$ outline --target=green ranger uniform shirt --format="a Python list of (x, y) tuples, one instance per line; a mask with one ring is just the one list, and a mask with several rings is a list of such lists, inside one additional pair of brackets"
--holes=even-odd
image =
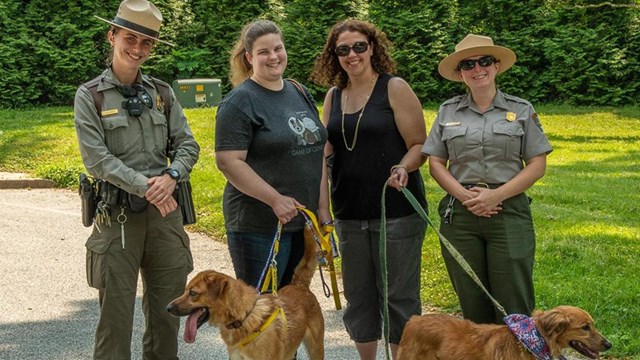
[(171, 89), (170, 135), (168, 133), (167, 120), (164, 113), (164, 103), (153, 80), (139, 73), (136, 82), (141, 84), (152, 99), (151, 109), (142, 104), (142, 113), (140, 117), (129, 116), (128, 111), (123, 108), (123, 103), (127, 98), (122, 95), (117, 87), (122, 85), (109, 68), (103, 72), (97, 91), (103, 95), (101, 112), (98, 114), (90, 91), (84, 86), (79, 87), (76, 94), (74, 107), (75, 117), (75, 124), (81, 155), (87, 171), (94, 177), (105, 180), (129, 193), (143, 197), (148, 187), (147, 180), (151, 177), (160, 175), (168, 166), (166, 150), (168, 135), (172, 138), (176, 154), (171, 168), (178, 170), (183, 179), (187, 177), (198, 158), (199, 148), (188, 125), (180, 105)]
[(505, 94), (498, 90), (492, 105), (485, 113), (479, 111), (469, 94), (454, 97), (442, 104), (426, 141), (422, 148), (422, 152), (427, 155), (432, 155), (448, 160), (450, 173), (461, 183), (470, 184), (481, 182), (489, 184), (499, 184), (506, 183), (518, 174), (524, 167), (523, 162), (541, 154), (551, 152), (552, 148), (544, 132), (533, 106), (526, 100)]

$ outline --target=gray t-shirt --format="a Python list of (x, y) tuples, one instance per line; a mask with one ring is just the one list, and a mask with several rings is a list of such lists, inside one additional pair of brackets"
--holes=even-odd
[(455, 97), (442, 104), (422, 150), (423, 154), (436, 156), (448, 160), (450, 172), (459, 182), (469, 184), (483, 182), (490, 184), (499, 184), (506, 183), (518, 174), (524, 167), (523, 162), (538, 155), (552, 152), (552, 147), (543, 131), (538, 117), (533, 107), (528, 101), (498, 91), (493, 102), (493, 106), (483, 113), (478, 110), (468, 94)]
[[(215, 151), (247, 150), (246, 163), (263, 179), (283, 195), (292, 197), (313, 212), (317, 211), (322, 170), (323, 151), (327, 138), (327, 133), (316, 112), (301, 93), (290, 82), (286, 81), (282, 90), (276, 91), (266, 89), (249, 79), (230, 92), (223, 100), (219, 106), (216, 119), (215, 140)], [(270, 233), (275, 232), (278, 221), (270, 206), (243, 193), (227, 182), (223, 197), (223, 210), (226, 231)], [(301, 230), (304, 224), (303, 217), (299, 215), (284, 227), (283, 231), (294, 231)]]

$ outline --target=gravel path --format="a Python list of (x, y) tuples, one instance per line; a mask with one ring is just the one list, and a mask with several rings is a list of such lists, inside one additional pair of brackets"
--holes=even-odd
[[(82, 227), (77, 192), (55, 189), (11, 190), (0, 190), (0, 293), (0, 360), (49, 360), (54, 359), (83, 360), (92, 358), (93, 336), (98, 317), (97, 291), (86, 285), (84, 243), (92, 229)], [(312, 289), (319, 301), (325, 317), (325, 341), (326, 359), (358, 359), (357, 353), (343, 326), (341, 319), (342, 311), (335, 310), (333, 299), (324, 297), (319, 276), (317, 272), (312, 284)], [(191, 246), (194, 259), (194, 273), (208, 269), (213, 269), (233, 276), (232, 265), (225, 245), (201, 234), (191, 233)], [(194, 344), (187, 344), (180, 340), (179, 357), (184, 360), (227, 359), (226, 350), (216, 328), (203, 325)], [(141, 359), (141, 341), (144, 325), (138, 296), (132, 346), (133, 359)], [(305, 350), (299, 350), (298, 359), (308, 359)], [(380, 345), (377, 359), (386, 359)], [(583, 357), (566, 356), (568, 360), (579, 360)], [(343, 307), (345, 300), (341, 297)]]
[[(85, 241), (92, 229), (82, 227), (77, 192), (55, 189), (36, 189), (32, 190), (0, 190), (0, 272), (0, 360), (28, 359), (33, 360), (68, 359), (90, 359), (92, 355), (93, 336), (98, 317), (97, 291), (86, 286), (85, 267)], [(326, 323), (325, 347), (327, 359), (357, 359), (357, 354), (342, 326), (341, 311), (336, 311), (332, 300), (324, 296), (317, 272), (311, 287), (322, 306)], [(201, 234), (191, 233), (192, 252), (194, 256), (194, 273), (210, 268), (233, 276), (232, 265), (225, 245)], [(227, 359), (226, 351), (216, 328), (203, 326), (199, 332), (197, 341), (193, 344), (187, 344), (180, 340), (181, 347), (179, 353), (180, 359)], [(144, 325), (138, 297), (132, 347), (133, 359), (141, 359), (141, 339)], [(298, 359), (308, 359), (305, 350), (300, 350)], [(380, 359), (385, 358), (380, 351)]]

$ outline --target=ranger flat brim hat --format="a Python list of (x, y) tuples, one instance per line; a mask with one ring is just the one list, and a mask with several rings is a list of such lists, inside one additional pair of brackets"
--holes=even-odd
[(124, 0), (120, 5), (117, 14), (113, 20), (109, 20), (93, 15), (98, 19), (113, 25), (150, 38), (163, 43), (173, 46), (175, 45), (167, 41), (159, 39), (159, 33), (163, 18), (161, 13), (155, 5), (145, 0)]
[(455, 52), (449, 55), (440, 62), (438, 68), (440, 75), (449, 80), (457, 82), (462, 82), (457, 69), (459, 62), (469, 57), (485, 55), (491, 55), (499, 61), (499, 67), (498, 74), (502, 73), (509, 69), (516, 61), (516, 54), (511, 50), (505, 47), (494, 45), (493, 41), (490, 37), (472, 34), (469, 34), (455, 46)]

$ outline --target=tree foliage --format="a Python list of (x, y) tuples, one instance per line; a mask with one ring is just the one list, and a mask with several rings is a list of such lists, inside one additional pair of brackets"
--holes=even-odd
[[(316, 57), (322, 49), (329, 29), (338, 21), (353, 17), (372, 21), (386, 33), (394, 45), (392, 52), (398, 68), (397, 75), (407, 80), (423, 103), (439, 103), (464, 89), (459, 85), (442, 79), (437, 72), (437, 65), (465, 35), (471, 32), (491, 36), (497, 44), (509, 47), (518, 54), (518, 61), (511, 70), (500, 76), (499, 85), (504, 91), (535, 102), (589, 105), (615, 105), (638, 104), (640, 97), (640, 6), (637, 0), (619, 0), (608, 2), (591, 0), (253, 0), (155, 0), (165, 19), (160, 37), (176, 44), (175, 48), (159, 43), (144, 67), (144, 71), (169, 82), (184, 78), (221, 78), (225, 92), (230, 89), (228, 78), (230, 51), (244, 24), (257, 18), (273, 19), (282, 27), (289, 58), (286, 77), (296, 78), (310, 87), (316, 98), (321, 99), (326, 90), (307, 80)], [(94, 15), (109, 19), (113, 17), (121, 0), (104, 0), (99, 2), (34, 0), (2, 0), (0, 7), (0, 108), (71, 104), (77, 85), (96, 76), (104, 67), (110, 51), (106, 36), (109, 25), (96, 19)]]

